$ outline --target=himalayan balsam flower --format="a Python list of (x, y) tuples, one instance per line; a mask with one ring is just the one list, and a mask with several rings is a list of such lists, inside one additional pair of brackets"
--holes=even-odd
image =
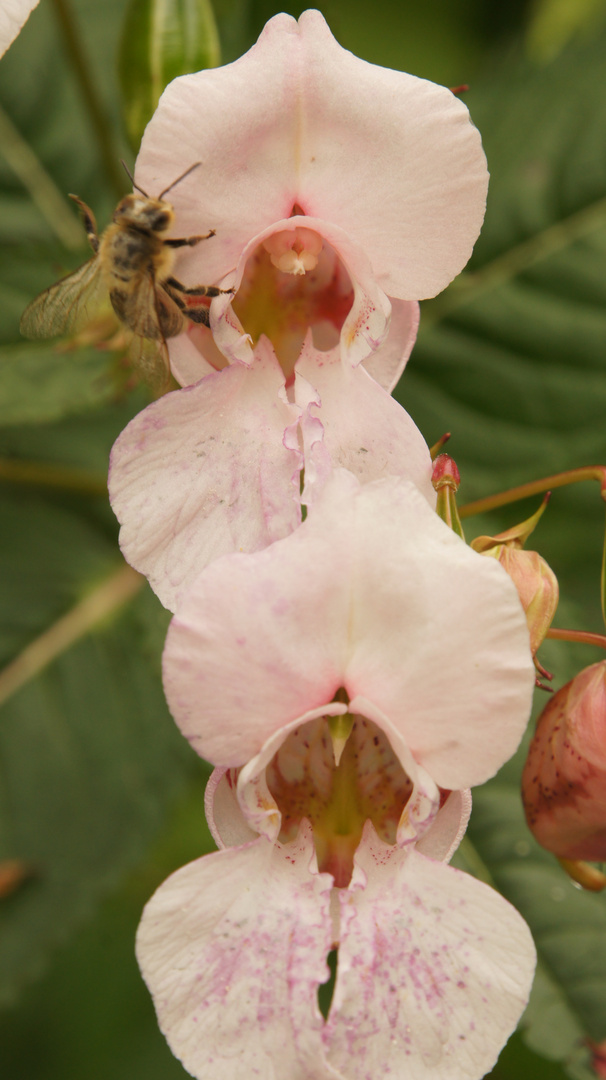
[(321, 442), (325, 461), (348, 468), (365, 481), (394, 473), (413, 480), (434, 504), (428, 448), (411, 419), (389, 395), (410, 353), (418, 325), (418, 300), (441, 291), (468, 260), (484, 214), (487, 174), (480, 138), (463, 104), (447, 89), (409, 75), (368, 64), (338, 46), (318, 11), (307, 11), (298, 22), (283, 13), (270, 20), (256, 45), (236, 63), (175, 80), (166, 90), (144, 136), (136, 170), (137, 183), (153, 195), (198, 160), (202, 164), (171, 192), (182, 236), (215, 229), (217, 235), (181, 256), (179, 275), (188, 283), (219, 281), (238, 290), (211, 304), (211, 332), (198, 326), (169, 343), (173, 372), (185, 388), (161, 398), (131, 422), (114, 447), (110, 475), (111, 502), (122, 524), (121, 545), (128, 560), (145, 574), (165, 604), (173, 608), (201, 567), (213, 557), (235, 550), (254, 551), (288, 534), (300, 523), (299, 471), (305, 466), (306, 483), (318, 477), (314, 453)]
[(33, 9), (37, 6), (38, 0), (2, 0), (0, 7), (0, 57), (4, 54), (23, 27)]
[[(534, 677), (526, 625), (515, 588), (499, 565), (476, 555), (440, 521), (413, 485), (389, 478), (361, 487), (351, 474), (337, 470), (300, 529), (260, 553), (225, 556), (201, 573), (170, 626), (165, 655), (165, 690), (178, 725), (197, 751), (217, 765), (207, 793), (208, 817), (221, 850), (183, 868), (165, 882), (146, 907), (138, 935), (138, 957), (168, 1041), (187, 1069), (200, 1080), (274, 1076), (291, 1080), (369, 1080), (390, 1075), (431, 1080), (473, 1080), (488, 1071), (523, 1010), (532, 978), (535, 951), (521, 916), (494, 890), (445, 864), (466, 826), (469, 799), (459, 789), (488, 779), (517, 746), (528, 715)], [(328, 1019), (323, 1021), (317, 1005), (318, 986), (327, 980), (326, 957), (338, 945), (337, 979)]]

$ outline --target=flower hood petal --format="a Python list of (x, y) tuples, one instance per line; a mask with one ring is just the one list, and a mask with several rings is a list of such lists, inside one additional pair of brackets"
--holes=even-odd
[[(252, 829), (246, 818), (238, 794), (238, 777), (236, 772), (219, 766), (212, 773), (207, 785), (205, 797), (205, 814), (212, 835), (219, 849), (245, 844), (255, 839), (258, 834)], [(470, 818), (472, 801), (469, 789), (450, 792), (428, 829), (416, 843), (416, 850), (431, 859), (448, 862), (458, 847), (464, 835)]]
[[(419, 305), (415, 302), (394, 300), (387, 339), (377, 349), (362, 361), (362, 365), (375, 381), (389, 393), (393, 390), (403, 372), (415, 342), (419, 324)], [(195, 384), (203, 377), (227, 366), (229, 361), (218, 349), (210, 330), (204, 326), (191, 324), (186, 331), (168, 341), (172, 374), (182, 387)], [(247, 351), (244, 361), (251, 358)]]
[(416, 845), (416, 850), (431, 859), (445, 862), (449, 862), (465, 834), (471, 813), (472, 805), (471, 793), (469, 788), (455, 791), (451, 791), (438, 813), (430, 829), (420, 839)]
[(298, 21), (282, 13), (269, 20), (258, 41), (245, 56), (230, 65), (177, 78), (166, 90), (144, 136), (136, 170), (137, 184), (152, 195), (169, 186), (186, 168), (199, 161), (202, 165), (171, 192), (182, 236), (214, 228), (217, 235), (182, 257), (185, 280), (214, 282), (233, 270), (245, 245), (260, 231), (298, 208), (303, 214), (335, 223), (366, 251), (380, 285), (389, 296), (411, 300), (435, 295), (464, 267), (483, 222), (488, 175), (479, 135), (470, 122), (467, 108), (447, 89), (410, 75), (369, 64), (339, 46), (319, 11), (309, 10)]
[(356, 867), (349, 889), (341, 891), (341, 932), (335, 993), (324, 1036), (328, 1060), (350, 1080), (393, 1075), (415, 1080), (478, 1080), (492, 1067), (502, 1046), (515, 1027), (527, 1001), (535, 966), (535, 951), (528, 927), (517, 911), (490, 887), (444, 864), (383, 844), (368, 823), (355, 859)]
[(419, 306), (417, 302), (405, 301), (389, 298), (392, 306), (391, 320), (387, 339), (363, 361), (363, 366), (375, 381), (389, 393), (395, 388), (404, 370), (416, 341), (420, 318)]
[(317, 1004), (317, 987), (329, 977), (326, 959), (333, 940), (329, 903), (332, 876), (310, 872), (315, 859), (309, 826), (286, 848), (261, 838), (252, 843), (212, 854), (182, 868), (161, 885), (144, 910), (137, 937), (137, 954), (142, 973), (154, 998), (160, 1026), (176, 1056), (193, 1076), (203, 1080), (245, 1080), (252, 1076), (267, 1077), (279, 1074), (294, 1080), (339, 1080), (339, 1075), (325, 1062), (322, 1047), (323, 1022)]
[(372, 703), (398, 730), (416, 760), (442, 788), (456, 789), (485, 781), (514, 751), (527, 723), (534, 682), (526, 622), (514, 585), (499, 565), (471, 551), (435, 514), (413, 485), (390, 477), (361, 487), (352, 475), (339, 469), (327, 485), (302, 526), (288, 537), (253, 555), (233, 555), (217, 561), (199, 576), (170, 626), (164, 656), (165, 691), (175, 720), (200, 754), (216, 764), (241, 765), (256, 755), (270, 736), (310, 710), (326, 705), (343, 686), (353, 704), (357, 695)]
[[(389, 332), (391, 309), (389, 300), (377, 283), (365, 252), (334, 224), (311, 217), (292, 216), (270, 226), (254, 237), (241, 253), (235, 273), (224, 280), (223, 285), (238, 289), (242, 281), (247, 262), (257, 248), (276, 233), (293, 233), (302, 226), (314, 232), (335, 251), (351, 279), (354, 295), (352, 307), (346, 317), (341, 331), (340, 350), (344, 360), (354, 366), (372, 355), (386, 340)], [(234, 314), (232, 307), (233, 299), (232, 294), (226, 293), (217, 297), (211, 305), (211, 325), (216, 345), (231, 362), (238, 360), (251, 362), (253, 354), (253, 346)], [(401, 335), (401, 348), (403, 352), (411, 350), (415, 340), (411, 339), (414, 315), (411, 315), (411, 326), (399, 315), (397, 328)]]
[(167, 394), (137, 415), (122, 433), (113, 447), (110, 464), (109, 487), (113, 510), (121, 523), (120, 542), (126, 560), (149, 577), (150, 583), (166, 606), (173, 609), (182, 593), (204, 565), (218, 555), (236, 550), (256, 550), (291, 532), (301, 519), (298, 492), (299, 456), (283, 445), (284, 428), (295, 421), (298, 411), (282, 398), (284, 378), (269, 346), (260, 346), (251, 367), (237, 364), (210, 375), (196, 385)]

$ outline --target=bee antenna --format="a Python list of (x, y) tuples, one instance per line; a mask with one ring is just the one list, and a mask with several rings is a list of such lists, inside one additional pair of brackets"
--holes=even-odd
[(192, 165), (167, 187), (162, 192), (158, 197), (158, 201), (162, 200), (166, 194), (202, 164), (200, 160)]
[(145, 198), (149, 198), (148, 194), (138, 185), (136, 183), (133, 176), (128, 167), (123, 159), (120, 159), (122, 165), (134, 188), (140, 192)]

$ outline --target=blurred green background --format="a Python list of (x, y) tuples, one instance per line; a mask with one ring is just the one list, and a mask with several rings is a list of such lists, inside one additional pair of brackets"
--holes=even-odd
[[(158, 662), (168, 618), (147, 589), (121, 596), (117, 528), (103, 489), (109, 448), (127, 421), (147, 400), (144, 388), (131, 388), (112, 355), (90, 347), (72, 353), (19, 338), (19, 314), (37, 292), (88, 256), (80, 225), (64, 194), (75, 191), (92, 206), (103, 227), (127, 181), (116, 166), (121, 155), (132, 163), (117, 72), (124, 27), (131, 48), (142, 4), (101, 0), (43, 0), (0, 64), (0, 513), (4, 583), (0, 598), (0, 663), (17, 672), (17, 684), (0, 680), (0, 859), (20, 859), (29, 876), (0, 902), (0, 1074), (4, 1080), (166, 1080), (186, 1076), (158, 1033), (152, 1006), (133, 959), (134, 932), (145, 900), (169, 872), (212, 847), (202, 812), (206, 770), (175, 730), (162, 696)], [(403, 0), (333, 0), (321, 7), (340, 43), (366, 59), (451, 85), (470, 84), (465, 99), (484, 138), (492, 178), (485, 226), (468, 269), (441, 297), (424, 305), (420, 338), (397, 393), (431, 444), (447, 429), (463, 478), (460, 502), (566, 468), (606, 460), (606, 3), (602, 0), (426, 0), (421, 4)], [(591, 1078), (589, 1040), (606, 1040), (606, 897), (581, 893), (534, 843), (523, 822), (518, 790), (523, 751), (476, 795), (473, 819), (457, 863), (500, 888), (530, 922), (539, 950), (539, 971), (529, 1010), (494, 1070), (494, 1077)], [(536, 533), (536, 544), (559, 575), (563, 597), (556, 624), (601, 631), (598, 584), (604, 522), (597, 484), (588, 483), (557, 492)], [(277, 6), (245, 0), (218, 0), (215, 9), (224, 63), (246, 51)], [(63, 618), (115, 582), (121, 597), (39, 671), (27, 671), (32, 641), (54, 649)], [(558, 686), (598, 657), (589, 649), (549, 644), (540, 653)], [(535, 509), (536, 500), (466, 524), (469, 536), (510, 526)]]

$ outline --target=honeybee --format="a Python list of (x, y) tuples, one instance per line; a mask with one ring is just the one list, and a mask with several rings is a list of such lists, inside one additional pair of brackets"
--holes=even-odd
[(90, 321), (95, 309), (107, 295), (118, 318), (134, 334), (133, 355), (147, 380), (155, 384), (167, 383), (170, 370), (166, 339), (180, 333), (188, 320), (209, 326), (209, 312), (206, 306), (189, 306), (187, 298), (212, 297), (234, 290), (202, 285), (187, 287), (172, 275), (175, 250), (184, 247), (192, 247), (214, 235), (214, 229), (205, 235), (182, 238), (163, 238), (162, 234), (172, 226), (175, 216), (173, 208), (163, 197), (198, 166), (199, 162), (191, 166), (154, 200), (132, 181), (139, 194), (127, 194), (117, 206), (110, 224), (99, 237), (94, 215), (88, 206), (75, 195), (70, 195), (80, 209), (93, 257), (73, 272), (43, 292), (30, 303), (22, 315), (20, 326), (21, 332), (26, 338), (43, 338), (76, 334)]

